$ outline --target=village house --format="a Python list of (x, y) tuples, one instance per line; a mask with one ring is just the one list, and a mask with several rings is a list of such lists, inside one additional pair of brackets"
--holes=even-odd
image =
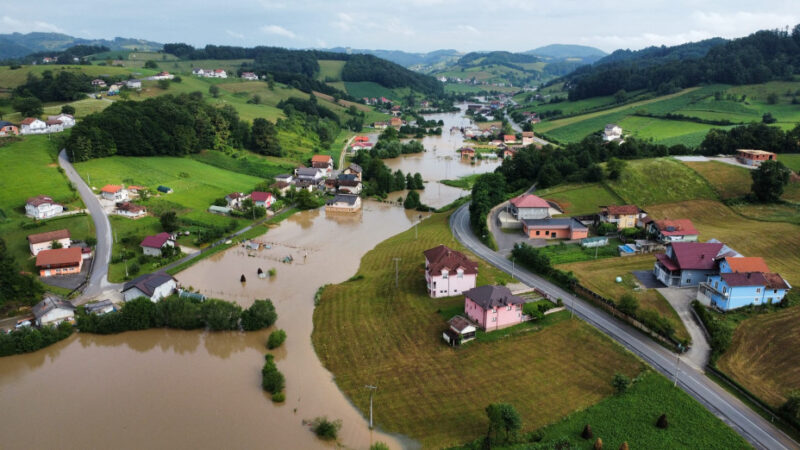
[(563, 239), (574, 240), (586, 238), (588, 235), (588, 228), (575, 218), (546, 218), (544, 219), (522, 219), (523, 231), (530, 239)]
[(142, 84), (141, 80), (137, 79), (128, 79), (130, 80), (126, 80), (125, 85), (127, 88), (132, 89), (140, 89), (142, 88)]
[(474, 339), (476, 335), (477, 329), (471, 322), (462, 316), (459, 315), (452, 318), (448, 321), (449, 328), (443, 332), (443, 338), (450, 346), (457, 346)]
[(668, 287), (674, 287), (696, 286), (710, 275), (717, 274), (718, 259), (727, 252), (723, 243), (673, 242), (667, 245), (665, 254), (657, 254), (653, 272), (656, 278)]
[(175, 247), (175, 242), (170, 234), (166, 232), (163, 232), (158, 234), (145, 237), (140, 244), (144, 255), (157, 257), (161, 257), (162, 253), (162, 249), (168, 246)]
[(159, 300), (172, 294), (177, 287), (177, 280), (171, 276), (163, 272), (157, 272), (155, 273), (142, 275), (124, 284), (122, 291), (124, 297), (124, 301), (128, 302), (137, 298), (144, 297), (149, 299), (154, 303), (158, 302)]
[(80, 273), (82, 269), (83, 260), (81, 247), (70, 247), (66, 248), (45, 250), (41, 250), (37, 255), (35, 264), (39, 271), (41, 277), (47, 277), (57, 275), (62, 275)]
[(398, 128), (398, 129), (404, 125), (404, 121), (401, 118), (397, 117), (392, 117), (391, 119), (390, 117), (389, 125), (392, 127)]
[(170, 74), (169, 72), (163, 71), (155, 75), (150, 77), (147, 79), (154, 80), (170, 80), (174, 79), (174, 75)]
[(61, 113), (57, 115), (52, 115), (48, 116), (48, 121), (60, 121), (64, 129), (65, 128), (70, 128), (75, 125), (75, 121), (74, 116), (69, 114)]
[(361, 209), (361, 199), (358, 195), (344, 194), (336, 194), (333, 199), (328, 200), (325, 207), (326, 213), (343, 212), (355, 212)]
[(352, 173), (348, 174), (341, 173), (336, 180), (336, 186), (341, 194), (342, 193), (358, 195), (362, 192), (362, 185), (358, 175)]
[(252, 81), (256, 81), (259, 79), (258, 75), (252, 72), (244, 72), (241, 74), (241, 78), (245, 80)]
[(86, 313), (90, 314), (99, 315), (103, 315), (115, 311), (116, 309), (113, 304), (108, 298), (103, 300), (86, 304), (84, 307)]
[(645, 217), (646, 215), (637, 205), (623, 205), (619, 206), (615, 205), (607, 205), (609, 206), (602, 207), (598, 217), (599, 222), (616, 224), (618, 230), (629, 228), (635, 228), (639, 220)]
[(469, 319), (477, 323), (479, 327), (487, 331), (495, 330), (515, 325), (522, 322), (522, 307), (525, 302), (522, 298), (512, 294), (509, 288), (502, 286), (484, 285), (464, 292), (465, 300), (465, 312)]
[(138, 196), (140, 196), (142, 192), (147, 190), (147, 188), (143, 186), (134, 185), (130, 185), (127, 187), (128, 193), (129, 195)]
[(41, 251), (52, 249), (53, 242), (57, 242), (63, 248), (69, 248), (71, 245), (71, 237), (70, 232), (67, 228), (58, 230), (34, 234), (27, 236), (30, 251), (32, 255), (37, 256)]
[(361, 135), (362, 136), (356, 136), (353, 138), (353, 142), (369, 142), (369, 138), (370, 137)]
[(387, 122), (383, 121), (376, 121), (378, 122), (373, 122), (372, 125), (373, 128), (379, 130), (383, 130), (387, 128), (388, 128), (389, 124)]
[(502, 157), (505, 159), (512, 158), (516, 155), (517, 151), (515, 148), (506, 148), (502, 150)]
[(764, 259), (760, 257), (726, 257), (719, 262), (719, 273), (736, 273), (757, 272), (768, 273), (770, 270)]
[(648, 222), (647, 232), (660, 242), (664, 243), (675, 242), (697, 242), (699, 234), (690, 219), (681, 219), (671, 220), (667, 219)]
[(126, 201), (124, 202), (120, 202), (116, 204), (116, 214), (131, 218), (137, 218), (142, 217), (146, 215), (146, 207), (139, 205)]
[(211, 205), (210, 205), (207, 211), (213, 214), (228, 215), (232, 212), (231, 208), (223, 206)]
[(781, 302), (792, 286), (778, 274), (766, 272), (755, 271), (749, 272), (722, 273), (709, 276), (707, 280), (701, 284), (697, 296), (701, 303), (712, 305), (724, 311), (736, 309), (744, 306), (769, 304)]
[(108, 87), (107, 94), (109, 96), (113, 96), (119, 94), (122, 85), (118, 84), (115, 83)]
[(10, 122), (0, 120), (0, 137), (11, 136), (15, 136), (19, 135), (19, 128)]
[(274, 178), (276, 182), (280, 182), (291, 183), (293, 180), (293, 176), (290, 174), (279, 174), (274, 177)]
[(528, 146), (534, 144), (534, 132), (530, 131), (531, 132), (522, 132), (522, 145), (524, 146)]
[(478, 264), (470, 260), (462, 253), (451, 249), (443, 245), (424, 251), (425, 261), (425, 280), (429, 296), (435, 298), (459, 295), (470, 289), (475, 288), (478, 270)]
[(545, 219), (550, 217), (549, 207), (551, 207), (547, 201), (535, 195), (529, 194), (524, 194), (513, 198), (509, 201), (508, 210), (511, 215), (518, 220), (529, 219)]
[(36, 326), (41, 327), (51, 325), (56, 326), (65, 321), (71, 322), (74, 318), (75, 314), (75, 306), (70, 302), (54, 297), (47, 296), (33, 307), (32, 311), (34, 315)]
[(355, 163), (351, 163), (342, 173), (348, 175), (355, 175), (359, 182), (362, 180), (362, 172), (363, 170), (361, 166)]
[(615, 124), (607, 124), (604, 129), (603, 134), (603, 139), (605, 142), (616, 141), (620, 141), (622, 138), (622, 132), (623, 132), (622, 128)]
[(355, 142), (350, 145), (350, 151), (354, 153), (360, 150), (369, 150), (373, 148), (374, 144), (369, 142)]
[(311, 164), (313, 168), (320, 169), (324, 171), (326, 175), (330, 175), (333, 170), (334, 164), (333, 158), (329, 155), (313, 155), (311, 159)]
[(325, 180), (324, 181), (323, 186), (326, 193), (332, 194), (336, 193), (339, 185), (338, 180), (339, 179), (329, 178)]
[(515, 135), (511, 135), (507, 134), (505, 135), (503, 135), (503, 143), (506, 144), (513, 144), (517, 143), (517, 140)]
[(51, 197), (42, 195), (38, 195), (38, 196), (30, 198), (26, 201), (25, 207), (27, 216), (37, 219), (44, 219), (56, 216), (62, 213), (64, 209), (62, 205), (55, 203)]
[(249, 197), (242, 193), (236, 192), (232, 192), (225, 196), (224, 199), (227, 203), (227, 206), (231, 208), (240, 208), (244, 200)]
[(107, 85), (105, 81), (101, 79), (95, 79), (90, 83), (95, 87), (106, 87)]
[(470, 147), (463, 147), (458, 150), (459, 154), (460, 152), (461, 158), (462, 160), (466, 160), (470, 161), (474, 159), (476, 153), (474, 149)]
[(751, 166), (760, 166), (761, 163), (765, 161), (777, 161), (777, 154), (770, 152), (761, 150), (743, 149), (737, 149), (736, 159), (739, 163)]
[(287, 192), (291, 189), (291, 184), (288, 183), (283, 181), (277, 181), (271, 185), (270, 184), (270, 188), (275, 190), (276, 191), (282, 196), (286, 196)]
[(319, 187), (319, 180), (314, 181), (310, 179), (297, 179), (292, 183), (296, 190), (305, 190), (309, 192), (313, 192), (315, 188)]
[(127, 200), (128, 197), (127, 192), (122, 186), (118, 185), (105, 185), (101, 190), (101, 197), (106, 200), (117, 202)]
[(267, 208), (271, 207), (275, 200), (274, 196), (269, 192), (253, 191), (250, 195), (254, 205), (260, 207)]
[(63, 123), (59, 120), (48, 120), (44, 123), (46, 123), (47, 129), (47, 133), (53, 133), (62, 132), (64, 128)]
[(35, 134), (43, 134), (48, 131), (48, 127), (46, 123), (38, 118), (33, 118), (30, 117), (23, 119), (20, 125), (20, 134), (24, 135)]
[(172, 189), (168, 187), (163, 185), (159, 185), (157, 188), (157, 190), (159, 193), (170, 194), (174, 191)]
[(315, 185), (319, 183), (319, 182), (323, 177), (322, 170), (315, 168), (309, 168), (301, 167), (295, 170), (295, 174), (299, 182), (300, 181), (307, 181), (311, 182)]

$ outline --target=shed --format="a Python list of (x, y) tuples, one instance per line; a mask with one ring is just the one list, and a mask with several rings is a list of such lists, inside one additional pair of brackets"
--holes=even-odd
[(231, 208), (227, 207), (219, 206), (215, 205), (211, 205), (208, 211), (212, 213), (219, 214), (227, 215), (231, 213)]
[(585, 248), (591, 248), (604, 246), (608, 245), (608, 237), (604, 236), (600, 236), (596, 237), (589, 237), (581, 239), (581, 246)]
[(159, 192), (169, 194), (173, 192), (174, 191), (170, 188), (162, 185), (160, 185), (156, 188)]

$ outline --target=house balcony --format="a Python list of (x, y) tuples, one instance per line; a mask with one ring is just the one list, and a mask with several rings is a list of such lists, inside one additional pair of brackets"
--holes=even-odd
[(701, 282), (698, 286), (697, 296), (697, 300), (701, 303), (707, 306), (712, 305), (714, 299), (726, 301), (730, 300), (730, 291), (724, 293), (718, 289), (713, 287), (713, 285), (708, 282)]

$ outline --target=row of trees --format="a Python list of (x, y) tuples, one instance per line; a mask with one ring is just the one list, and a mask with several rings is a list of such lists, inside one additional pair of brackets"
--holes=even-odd
[(352, 160), (363, 168), (362, 179), (364, 183), (364, 193), (368, 196), (377, 196), (382, 197), (391, 192), (407, 189), (424, 189), (424, 182), (420, 173), (412, 174), (404, 174), (399, 169), (393, 173), (391, 171), (380, 158), (371, 155), (369, 151), (359, 150)]
[(14, 97), (34, 97), (44, 102), (57, 101), (74, 101), (85, 97), (85, 93), (92, 90), (91, 83), (92, 78), (82, 72), (60, 71), (55, 74), (52, 71), (48, 70), (43, 72), (41, 77), (29, 72), (25, 83), (17, 87), (14, 91)]
[(370, 156), (374, 158), (378, 158), (382, 159), (399, 157), (402, 154), (407, 154), (420, 153), (425, 151), (424, 147), (419, 141), (413, 140), (403, 143), (400, 139), (400, 135), (394, 127), (390, 127), (382, 132), (377, 143), (369, 151)]
[(8, 249), (4, 239), (0, 236), (0, 312), (6, 312), (12, 308), (22, 306), (29, 306), (39, 302), (44, 291), (42, 285), (30, 274), (23, 273)]
[(800, 152), (800, 124), (791, 130), (785, 131), (781, 128), (753, 122), (749, 124), (735, 127), (728, 130), (720, 129), (713, 129), (708, 132), (697, 150), (704, 155), (735, 154), (737, 149), (760, 149), (780, 153), (795, 153)]

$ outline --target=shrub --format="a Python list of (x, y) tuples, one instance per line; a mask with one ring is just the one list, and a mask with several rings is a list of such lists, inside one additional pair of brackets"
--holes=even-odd
[(269, 298), (264, 300), (256, 300), (248, 309), (241, 313), (242, 327), (245, 331), (252, 331), (266, 328), (274, 324), (277, 319), (277, 314), (273, 304)]
[(581, 434), (582, 438), (587, 440), (593, 438), (593, 433), (590, 425), (586, 424)]
[(202, 304), (201, 309), (202, 317), (208, 328), (215, 331), (224, 330), (233, 330), (238, 329), (239, 320), (242, 315), (242, 311), (239, 305), (216, 299), (208, 299)]
[(280, 347), (286, 338), (286, 331), (278, 329), (272, 332), (269, 336), (267, 343), (267, 347), (270, 349), (274, 349)]
[(271, 396), (273, 402), (277, 403), (281, 403), (285, 401), (285, 394), (283, 391), (275, 393)]
[(639, 306), (639, 302), (632, 294), (626, 293), (621, 297), (618, 305), (618, 309), (622, 312), (626, 314), (634, 317)]
[(370, 446), (369, 450), (390, 450), (389, 446), (386, 444), (382, 442), (379, 441), (374, 443)]
[(268, 274), (270, 277), (274, 277), (276, 275), (277, 271), (275, 268), (271, 268), (268, 270)]
[(630, 386), (631, 382), (630, 378), (625, 375), (620, 373), (616, 373), (612, 381), (612, 385), (615, 389), (617, 394), (621, 394), (627, 391), (628, 387)]
[(325, 416), (314, 418), (311, 424), (311, 429), (320, 439), (327, 440), (335, 440), (342, 425), (341, 420), (328, 420)]
[(128, 267), (128, 271), (131, 275), (135, 275), (139, 273), (140, 269), (140, 268), (139, 264), (135, 263)]
[(667, 414), (662, 414), (658, 419), (655, 425), (659, 428), (664, 429), (668, 428), (668, 421), (666, 415)]

